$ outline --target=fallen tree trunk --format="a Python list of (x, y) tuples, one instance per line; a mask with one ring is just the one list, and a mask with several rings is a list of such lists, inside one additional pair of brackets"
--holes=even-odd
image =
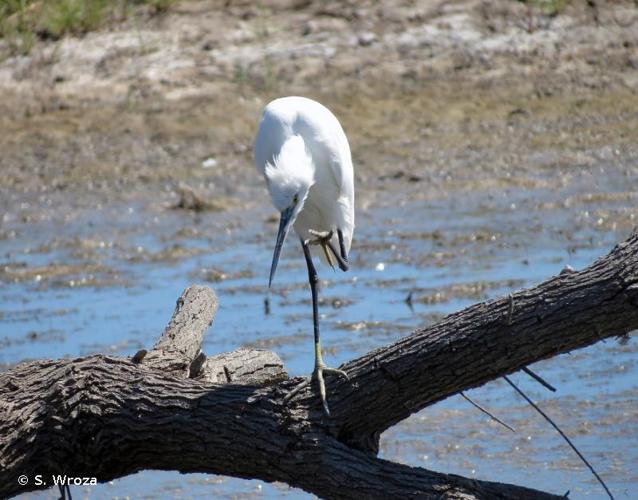
[(536, 287), (467, 308), (430, 327), (420, 329), (391, 346), (376, 350), (342, 366), (351, 380), (329, 380), (331, 418), (325, 417), (313, 387), (303, 378), (288, 379), (281, 361), (272, 353), (246, 349), (206, 359), (200, 351), (201, 341), (218, 305), (212, 291), (195, 285), (180, 297), (173, 319), (153, 350), (128, 359), (99, 355), (66, 360), (26, 362), (0, 375), (0, 498), (48, 486), (18, 483), (18, 476), (62, 474), (96, 478), (103, 482), (145, 469), (203, 472), (284, 482), (324, 497), (406, 498), (411, 497), (491, 498), (558, 498), (551, 494), (512, 485), (465, 478), (389, 462), (376, 457), (381, 432), (415, 412), (445, 398), (517, 370), (533, 362), (595, 343), (604, 338), (622, 335), (638, 328), (638, 232), (583, 271), (562, 273)]

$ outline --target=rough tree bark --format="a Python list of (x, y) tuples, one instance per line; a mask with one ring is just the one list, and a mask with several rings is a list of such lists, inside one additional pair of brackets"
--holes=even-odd
[(284, 482), (324, 497), (406, 498), (411, 497), (490, 498), (558, 498), (551, 494), (507, 484), (475, 480), (389, 462), (376, 457), (380, 433), (415, 412), (445, 398), (517, 370), (533, 362), (595, 343), (604, 338), (622, 335), (638, 328), (638, 232), (583, 271), (562, 273), (533, 288), (467, 308), (430, 327), (420, 329), (392, 345), (371, 352), (342, 366), (351, 380), (329, 380), (331, 418), (325, 418), (313, 388), (303, 377), (288, 380), (282, 363), (273, 353), (245, 349), (207, 359), (200, 352), (201, 341), (218, 305), (214, 294), (206, 287), (192, 286), (180, 297), (172, 321), (150, 353), (139, 352), (133, 359), (96, 355), (72, 359), (26, 362), (0, 375), (0, 498), (37, 488), (33, 483), (21, 487), (16, 480), (22, 474), (94, 476), (103, 482), (145, 469), (203, 472)]

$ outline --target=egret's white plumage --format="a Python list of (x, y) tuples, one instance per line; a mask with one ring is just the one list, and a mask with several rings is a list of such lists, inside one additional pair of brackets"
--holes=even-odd
[[(278, 210), (283, 211), (292, 203), (295, 194), (300, 195), (294, 228), (296, 233), (304, 240), (312, 238), (308, 230), (325, 231), (342, 229), (346, 251), (350, 250), (354, 225), (354, 194), (353, 171), (350, 148), (345, 134), (339, 122), (332, 112), (320, 103), (304, 97), (284, 97), (272, 101), (264, 109), (255, 142), (254, 154), (257, 168), (265, 177), (273, 203)], [(336, 231), (332, 238), (334, 246), (338, 245)]]
[(291, 224), (299, 237), (308, 269), (308, 274), (312, 297), (315, 344), (315, 368), (313, 374), (319, 385), (319, 391), (324, 410), (329, 415), (323, 373), (339, 374), (347, 379), (345, 372), (326, 367), (322, 359), (319, 330), (318, 299), (318, 276), (313, 263), (309, 245), (320, 245), (323, 250), (319, 255), (333, 265), (335, 259), (343, 272), (348, 269), (348, 253), (350, 249), (354, 227), (354, 193), (353, 170), (349, 145), (344, 132), (337, 118), (324, 106), (310, 99), (299, 97), (285, 97), (273, 101), (265, 107), (256, 137), (254, 150), (256, 166), (265, 178), (274, 206), (280, 211), (281, 216), (271, 268), (269, 285), (273, 280), (282, 247)]

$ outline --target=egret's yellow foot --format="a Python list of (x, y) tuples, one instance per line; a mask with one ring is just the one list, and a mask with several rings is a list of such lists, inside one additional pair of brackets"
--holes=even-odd
[(332, 256), (329, 250), (329, 243), (334, 233), (333, 231), (325, 231), (321, 232), (310, 229), (309, 232), (314, 238), (306, 240), (305, 243), (307, 245), (320, 245), (330, 266), (334, 269), (334, 261)]
[(316, 365), (312, 377), (318, 381), (319, 393), (325, 414), (330, 417), (329, 407), (326, 398), (326, 393), (324, 377), (324, 373), (327, 375), (337, 375), (349, 380), (349, 378), (345, 371), (328, 367), (322, 363)]
[[(310, 229), (308, 231), (314, 238), (303, 241), (306, 246), (311, 245), (320, 245), (330, 266), (335, 270), (335, 259), (337, 264), (342, 271), (346, 271), (348, 268), (347, 258), (340, 254), (334, 246), (331, 240), (334, 235), (334, 230), (320, 232)], [(342, 245), (342, 240), (340, 240), (340, 245)]]

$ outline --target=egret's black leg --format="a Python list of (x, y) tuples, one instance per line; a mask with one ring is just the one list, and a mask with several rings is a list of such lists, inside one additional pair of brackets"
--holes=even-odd
[(309, 248), (306, 242), (301, 239), (301, 243), (308, 270), (308, 277), (312, 296), (313, 318), (313, 325), (315, 345), (315, 364), (313, 376), (318, 382), (320, 396), (325, 414), (329, 416), (330, 412), (326, 399), (325, 382), (324, 383), (323, 373), (330, 374), (337, 374), (347, 378), (347, 374), (343, 371), (327, 367), (323, 362), (321, 351), (319, 325), (318, 302), (318, 294), (319, 278), (312, 260)]

